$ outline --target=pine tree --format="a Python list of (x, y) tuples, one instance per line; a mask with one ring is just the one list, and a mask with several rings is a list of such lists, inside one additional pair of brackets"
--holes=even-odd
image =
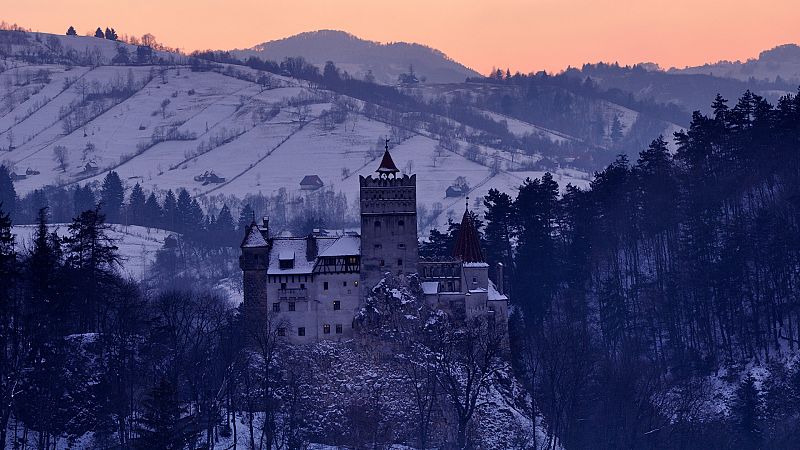
[(108, 26), (105, 30), (104, 35), (105, 39), (117, 41), (115, 40), (118, 40), (118, 36), (113, 28), (108, 29)]
[(17, 205), (17, 197), (13, 182), (10, 175), (10, 171), (8, 167), (4, 165), (0, 165), (0, 207), (9, 214), (10, 217), (15, 217)]
[(237, 240), (237, 236), (235, 231), (233, 217), (227, 205), (224, 205), (217, 217), (214, 225), (219, 235), (219, 243), (226, 245), (235, 245)]
[(77, 36), (77, 33), (74, 27), (70, 25), (66, 33), (67, 36)]
[(484, 200), (486, 226), (485, 235), (486, 243), (485, 247), (487, 260), (490, 264), (490, 270), (494, 274), (498, 261), (505, 266), (504, 277), (504, 283), (507, 289), (511, 286), (507, 281), (514, 269), (513, 250), (512, 244), (515, 232), (514, 223), (515, 218), (513, 199), (507, 194), (491, 188)]
[(121, 213), (124, 200), (124, 188), (121, 180), (119, 176), (115, 171), (110, 171), (104, 179), (101, 191), (102, 210), (110, 222), (121, 223)]
[(105, 35), (103, 31), (100, 27), (98, 27), (95, 32), (95, 33), (94, 37), (99, 38), (105, 38)]
[(181, 419), (186, 410), (181, 404), (176, 386), (163, 376), (157, 386), (153, 387), (148, 396), (143, 403), (144, 413), (139, 422), (140, 426), (138, 430), (140, 438), (135, 444), (136, 449), (152, 449), (156, 448), (168, 450), (181, 450), (189, 443), (193, 434), (186, 425), (186, 421)]
[(172, 190), (168, 190), (164, 201), (162, 210), (163, 228), (174, 231), (179, 231), (179, 225), (177, 201)]
[(159, 227), (163, 225), (162, 210), (154, 193), (151, 193), (144, 205), (142, 224), (148, 227)]
[(515, 202), (516, 215), (518, 219), (518, 234), (519, 242), (515, 264), (515, 271), (512, 278), (513, 295), (526, 312), (531, 315), (532, 320), (540, 319), (548, 308), (556, 290), (558, 259), (556, 254), (554, 229), (558, 213), (558, 186), (550, 173), (545, 173), (542, 178), (533, 180), (527, 179), (521, 187)]
[(735, 394), (731, 408), (731, 414), (734, 428), (737, 438), (738, 448), (747, 449), (759, 449), (762, 438), (761, 422), (763, 413), (762, 408), (762, 402), (759, 390), (756, 386), (754, 376), (748, 375), (741, 383)]
[(66, 265), (71, 278), (75, 296), (74, 301), (78, 314), (78, 332), (99, 331), (104, 330), (104, 301), (108, 300), (107, 290), (116, 282), (116, 268), (121, 264), (115, 243), (107, 234), (109, 228), (105, 223), (105, 218), (98, 207), (93, 210), (83, 211), (69, 226), (69, 236), (65, 239), (66, 249)]
[(237, 229), (242, 235), (249, 226), (255, 219), (255, 216), (252, 208), (250, 204), (246, 204), (242, 209), (239, 217)]
[(128, 202), (128, 223), (136, 225), (144, 225), (145, 217), (145, 205), (146, 201), (144, 193), (139, 183), (137, 182), (132, 189)]
[(190, 231), (192, 220), (192, 201), (190, 195), (185, 189), (181, 189), (178, 195), (176, 206), (176, 215), (177, 221), (176, 226), (176, 230), (183, 233)]
[(96, 199), (94, 194), (88, 184), (82, 187), (79, 185), (75, 186), (72, 193), (73, 197), (73, 203), (74, 207), (73, 212), (73, 217), (76, 217), (84, 211), (94, 209), (96, 205)]

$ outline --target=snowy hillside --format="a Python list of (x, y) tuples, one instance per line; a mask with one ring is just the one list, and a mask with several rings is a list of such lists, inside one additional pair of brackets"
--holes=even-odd
[[(482, 197), (491, 188), (511, 191), (527, 177), (541, 176), (541, 172), (520, 172), (522, 158), (505, 149), (480, 146), (480, 158), (463, 157), (468, 143), (457, 137), (456, 151), (439, 147), (439, 135), (422, 129), (398, 133), (398, 128), (365, 112), (376, 106), (324, 90), (305, 81), (269, 74), (239, 66), (222, 66), (214, 70), (194, 71), (187, 65), (174, 63), (125, 65), (107, 65), (123, 44), (90, 37), (57, 36), (29, 33), (26, 42), (11, 46), (14, 56), (5, 60), (0, 78), (0, 160), (20, 175), (39, 171), (14, 182), (19, 196), (52, 183), (61, 186), (101, 180), (110, 169), (118, 172), (129, 187), (138, 181), (147, 190), (187, 189), (193, 196), (230, 195), (241, 198), (250, 193), (272, 194), (284, 188), (290, 193), (300, 192), (300, 182), (305, 175), (318, 174), (327, 187), (346, 194), (351, 203), (358, 197), (358, 176), (371, 174), (377, 164), (376, 143), (387, 136), (393, 140), (393, 155), (399, 167), (417, 173), (419, 204), (430, 211), (443, 210), (437, 222), (460, 214), (464, 199), (445, 197), (445, 191), (457, 177), (464, 177), (471, 188), (470, 198)], [(29, 63), (24, 56), (26, 49), (47, 49), (47, 44), (61, 49), (47, 55), (64, 55), (67, 50), (98, 55), (100, 65), (80, 66), (64, 63)], [(328, 120), (334, 105), (347, 104), (346, 119), (339, 122)], [(585, 185), (589, 176), (562, 173), (563, 183)], [(211, 183), (194, 178), (211, 171), (225, 182)], [(531, 129), (563, 140), (570, 137), (531, 125)], [(527, 125), (512, 121), (510, 127), (516, 130)], [(525, 162), (535, 162), (537, 158), (528, 156)], [(182, 61), (178, 54), (172, 61)]]

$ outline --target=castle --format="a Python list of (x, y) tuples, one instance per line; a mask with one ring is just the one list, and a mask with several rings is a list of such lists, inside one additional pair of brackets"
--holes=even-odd
[[(506, 322), (509, 299), (503, 294), (502, 280), (495, 284), (488, 278), (488, 265), (484, 259), (477, 231), (469, 214), (465, 211), (451, 259), (432, 261), (420, 260), (418, 253), (416, 202), (416, 175), (397, 176), (399, 172), (389, 153), (387, 146), (376, 176), (360, 177), (360, 199), (361, 233), (316, 231), (305, 237), (270, 236), (269, 221), (265, 218), (260, 225), (254, 221), (247, 229), (241, 245), (240, 266), (243, 272), (244, 308), (246, 319), (252, 323), (274, 322), (276, 334), (296, 343), (306, 343), (324, 339), (348, 338), (354, 336), (353, 321), (367, 292), (389, 272), (396, 274), (419, 274), (426, 303), (462, 318), (485, 316), (490, 320)], [(498, 281), (502, 279), (502, 266), (498, 266)]]

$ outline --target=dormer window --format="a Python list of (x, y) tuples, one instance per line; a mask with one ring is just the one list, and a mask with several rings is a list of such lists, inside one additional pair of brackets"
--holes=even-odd
[(279, 254), (279, 268), (283, 270), (290, 269), (294, 268), (295, 255), (293, 251), (281, 251)]

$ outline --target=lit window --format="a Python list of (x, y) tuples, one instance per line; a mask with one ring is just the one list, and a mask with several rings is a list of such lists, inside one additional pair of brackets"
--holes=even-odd
[(272, 311), (275, 312), (280, 312), (280, 303), (273, 303), (272, 307)]
[(336, 324), (335, 330), (336, 334), (342, 334), (342, 324)]
[(329, 285), (328, 282), (324, 282), (323, 284), (323, 288), (324, 290), (328, 290), (329, 289)]
[(299, 327), (298, 330), (298, 336), (305, 336), (305, 328), (303, 327)]
[(295, 311), (295, 302), (289, 302), (288, 305), (288, 310), (291, 311)]
[(339, 310), (341, 309), (341, 305), (339, 300), (335, 300), (334, 302), (333, 300), (333, 309), (335, 310)]
[(326, 334), (330, 334), (331, 330), (331, 328), (330, 324), (324, 324), (323, 327), (323, 333)]
[(278, 336), (285, 336), (285, 333), (286, 331), (284, 327), (281, 327), (277, 329)]

